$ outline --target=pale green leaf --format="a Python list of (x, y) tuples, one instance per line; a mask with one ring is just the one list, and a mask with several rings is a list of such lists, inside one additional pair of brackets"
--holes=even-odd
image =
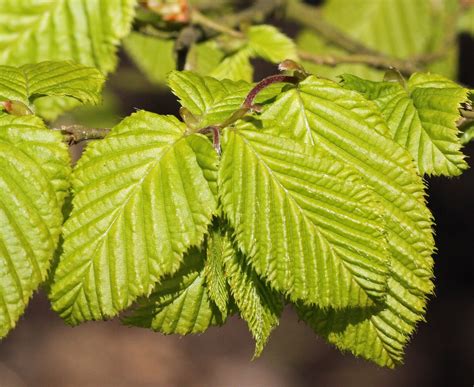
[(158, 115), (141, 111), (127, 118), (114, 128), (106, 139), (89, 145), (76, 167), (73, 175), (74, 209), (64, 228), (64, 252), (55, 274), (50, 296), (54, 309), (69, 322), (74, 324), (87, 320), (111, 317), (130, 305), (139, 296), (149, 294), (162, 276), (174, 273), (179, 267), (184, 253), (192, 246), (200, 246), (216, 207), (216, 200), (211, 187), (216, 184), (217, 155), (208, 139), (201, 135), (185, 135), (185, 126), (174, 117)]
[[(191, 53), (186, 69), (196, 70), (202, 74), (212, 76), (218, 79), (228, 79), (236, 81), (241, 80), (251, 82), (253, 78), (253, 68), (250, 60), (254, 58), (261, 58), (274, 63), (280, 62), (286, 59), (297, 60), (296, 45), (292, 40), (274, 27), (269, 25), (261, 25), (249, 27), (243, 38), (233, 38), (225, 37), (221, 43), (223, 47), (219, 47), (218, 43), (212, 42), (202, 45), (198, 45)], [(229, 46), (227, 51), (224, 46)]]
[(197, 126), (204, 127), (222, 123), (239, 109), (252, 85), (243, 81), (231, 81), (227, 79), (220, 81), (214, 78), (208, 77), (204, 77), (192, 72), (186, 71), (180, 72), (176, 71), (170, 74), (168, 81), (173, 93), (178, 97), (181, 105), (185, 107), (194, 115), (198, 122)]
[(39, 116), (47, 121), (52, 122), (54, 121), (63, 114), (76, 108), (81, 105), (80, 101), (74, 98), (68, 97), (63, 97), (50, 96), (46, 97), (40, 97), (34, 101), (34, 106), (35, 114)]
[(135, 0), (109, 0), (105, 1), (93, 0), (88, 1), (66, 0), (26, 0), (20, 1), (0, 0), (0, 64), (20, 65), (51, 60), (72, 60), (82, 64), (96, 67), (105, 73), (112, 71), (115, 67), (117, 61), (116, 54), (116, 47), (122, 38), (128, 34), (134, 14)]
[(156, 37), (146, 36), (142, 34), (133, 32), (124, 41), (124, 47), (126, 52), (137, 66), (151, 82), (162, 85), (166, 82), (167, 74), (176, 69), (176, 61), (174, 55), (174, 40), (161, 39)]
[(225, 57), (220, 63), (209, 75), (210, 75), (218, 79), (228, 79), (236, 81), (241, 80), (252, 82), (253, 76), (253, 68), (250, 62), (250, 59), (252, 55), (252, 52), (247, 46), (230, 55)]
[(46, 128), (41, 120), (33, 116), (14, 117), (0, 114), (0, 337), (4, 337), (16, 324), (33, 293), (46, 278), (52, 257), (57, 245), (63, 219), (61, 209), (69, 188), (70, 162), (67, 147), (63, 144), (61, 135)]
[(204, 272), (208, 293), (210, 298), (217, 306), (223, 316), (226, 316), (229, 302), (229, 292), (227, 285), (226, 274), (224, 268), (224, 263), (227, 258), (235, 253), (230, 241), (222, 236), (219, 229), (211, 231), (207, 239), (207, 256), (204, 268)]
[(289, 296), (290, 300), (300, 300), (325, 307), (365, 306), (383, 298), (385, 292), (388, 257), (383, 231), (383, 220), (380, 216), (376, 201), (355, 172), (326, 154), (317, 154), (289, 140), (260, 133), (257, 128), (250, 125), (238, 130), (227, 130), (223, 140), (223, 156), (219, 170), (219, 193), (224, 212), (235, 231), (235, 238), (238, 245), (256, 271), (275, 289)]
[(225, 54), (222, 50), (220, 50), (215, 40), (210, 40), (205, 42), (196, 44), (192, 46), (186, 58), (185, 70), (191, 70), (203, 75), (207, 75), (211, 73), (219, 64), (222, 60)]
[(287, 59), (297, 60), (296, 46), (292, 39), (286, 36), (273, 26), (267, 25), (256, 26), (250, 27), (247, 34), (249, 40), (248, 44), (253, 53), (254, 56), (262, 58), (273, 63), (277, 63)]
[[(432, 293), (432, 254), (434, 247), (431, 226), (431, 215), (425, 204), (423, 182), (417, 173), (410, 154), (391, 139), (389, 131), (374, 103), (365, 99), (356, 92), (345, 89), (332, 81), (309, 77), (297, 87), (284, 92), (263, 116), (265, 126), (269, 132), (279, 136), (287, 136), (326, 151), (342, 162), (357, 170), (371, 188), (383, 210), (390, 251), (392, 255), (386, 307), (360, 322), (350, 309), (337, 314), (344, 324), (344, 329), (335, 329), (330, 335), (326, 332), (319, 332), (338, 346), (380, 364), (392, 367), (401, 361), (404, 347), (418, 322), (423, 319), (427, 294)], [(332, 318), (329, 312), (321, 318)]]
[(474, 139), (474, 122), (470, 122), (472, 123), (468, 124), (466, 129), (463, 133), (460, 139), (460, 140), (462, 144), (466, 144), (470, 142)]
[(256, 275), (255, 271), (246, 264), (242, 254), (236, 251), (228, 234), (228, 232), (220, 231), (220, 235), (213, 234), (214, 237), (220, 239), (221, 246), (223, 246), (225, 271), (230, 290), (240, 314), (241, 318), (247, 322), (250, 331), (256, 342), (255, 353), (255, 357), (260, 356), (269, 337), (271, 332), (278, 324), (283, 308), (282, 296), (278, 294), (271, 289)]
[(47, 96), (64, 96), (71, 97), (82, 103), (89, 104), (98, 104), (101, 99), (101, 92), (103, 84), (105, 80), (103, 76), (97, 69), (70, 62), (48, 62), (24, 65), (19, 67), (4, 66), (0, 66), (0, 100), (11, 100), (20, 101), (27, 105), (31, 105), (37, 98)]
[(204, 262), (202, 253), (193, 249), (190, 253), (186, 254), (183, 260), (183, 267), (173, 276), (163, 280), (149, 298), (141, 301), (124, 320), (125, 324), (149, 328), (167, 334), (178, 334), (182, 335), (199, 333), (203, 332), (212, 325), (222, 325), (225, 321), (226, 315), (222, 316), (211, 300), (208, 289), (205, 284)]
[(372, 82), (350, 75), (343, 75), (345, 87), (358, 91), (368, 99), (376, 103), (389, 127), (392, 138), (410, 152), (417, 165), (420, 174), (428, 174), (454, 176), (462, 173), (467, 167), (461, 148), (459, 137), (460, 133), (455, 123), (460, 119), (459, 109), (461, 104), (466, 102), (468, 90), (441, 76), (430, 74), (422, 74), (418, 73), (412, 75), (407, 83), (407, 90), (397, 82)]

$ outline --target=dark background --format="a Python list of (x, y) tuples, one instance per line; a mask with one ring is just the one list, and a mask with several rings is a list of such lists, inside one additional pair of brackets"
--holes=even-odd
[[(309, 328), (298, 322), (295, 313), (290, 309), (285, 311), (281, 324), (273, 334), (261, 358), (250, 362), (253, 352), (253, 343), (244, 322), (234, 317), (223, 328), (212, 328), (203, 335), (186, 337), (166, 336), (142, 329), (122, 327), (117, 321), (88, 323), (74, 329), (67, 326), (53, 313), (43, 292), (35, 296), (17, 327), (0, 345), (0, 387), (38, 386), (42, 387), (91, 386), (249, 386), (365, 386), (472, 386), (474, 382), (474, 317), (472, 244), (474, 240), (474, 170), (470, 169), (458, 178), (432, 178), (428, 180), (429, 192), (429, 204), (436, 220), (436, 240), (439, 251), (435, 258), (436, 294), (428, 304), (427, 323), (421, 323), (408, 348), (404, 365), (394, 370), (382, 369), (348, 354), (344, 355), (315, 336)], [(148, 93), (119, 89), (115, 90), (120, 96), (119, 105), (124, 116), (138, 107), (160, 113), (176, 114), (178, 106), (174, 98), (164, 91)], [(460, 82), (474, 88), (474, 41), (467, 36), (460, 36)], [(275, 69), (267, 66), (259, 66), (258, 78)], [(472, 160), (474, 156), (474, 142), (464, 149)], [(129, 68), (128, 60), (123, 60), (121, 71)]]

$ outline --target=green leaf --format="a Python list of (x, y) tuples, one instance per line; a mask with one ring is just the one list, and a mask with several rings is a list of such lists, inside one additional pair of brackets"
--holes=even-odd
[(223, 209), (235, 231), (235, 238), (240, 248), (256, 271), (275, 289), (289, 296), (290, 300), (302, 300), (309, 304), (339, 308), (352, 305), (365, 306), (383, 298), (385, 292), (388, 256), (383, 231), (383, 220), (380, 216), (377, 204), (356, 173), (325, 154), (317, 154), (289, 140), (259, 133), (257, 128), (250, 125), (237, 130), (226, 131), (223, 143), (223, 157), (220, 165), (218, 182)]
[(186, 62), (185, 69), (188, 70), (194, 71), (202, 75), (206, 75), (211, 73), (220, 63), (225, 55), (225, 53), (221, 50), (219, 48), (215, 40), (211, 40), (205, 42), (196, 44), (192, 46), (186, 58)]
[(19, 67), (4, 66), (0, 66), (0, 100), (9, 100), (20, 101), (27, 105), (31, 105), (37, 98), (47, 96), (64, 96), (71, 97), (85, 104), (98, 104), (101, 100), (101, 92), (103, 84), (105, 80), (103, 76), (97, 69), (70, 62), (53, 62), (49, 61), (40, 63), (24, 65)]
[(463, 133), (460, 139), (460, 140), (462, 144), (466, 144), (470, 142), (474, 139), (474, 122), (470, 122), (472, 123), (468, 124), (466, 129)]
[(174, 41), (147, 36), (142, 34), (133, 32), (124, 41), (124, 48), (133, 61), (151, 82), (162, 85), (166, 82), (167, 74), (176, 69), (176, 61), (174, 57)]
[(246, 45), (245, 47), (228, 56), (225, 57), (220, 63), (209, 75), (218, 79), (229, 79), (234, 81), (243, 80), (247, 82), (252, 82), (253, 76), (253, 68), (250, 62), (252, 52)]
[(69, 97), (63, 97), (50, 96), (46, 97), (40, 97), (34, 101), (35, 113), (37, 115), (49, 122), (53, 122), (60, 116), (66, 112), (70, 111), (76, 108), (81, 105), (81, 102), (76, 99)]
[(47, 1), (11, 1), (3, 2), (0, 8), (0, 64), (21, 65), (50, 60), (72, 60), (81, 64), (96, 67), (104, 73), (108, 73), (114, 69), (117, 61), (116, 54), (116, 47), (122, 38), (128, 34), (134, 15), (135, 0), (80, 1), (74, 0), (51, 0)]
[(212, 230), (209, 235), (207, 241), (207, 257), (204, 268), (204, 273), (206, 281), (207, 289), (210, 298), (217, 306), (223, 316), (226, 316), (228, 310), (229, 298), (229, 292), (227, 285), (226, 274), (224, 270), (224, 263), (228, 256), (234, 254), (234, 251), (230, 242), (222, 236), (220, 230)]
[(280, 62), (286, 59), (297, 59), (296, 46), (292, 40), (272, 26), (267, 25), (249, 27), (245, 34), (240, 38), (235, 38), (222, 35), (219, 39), (201, 44), (194, 45), (191, 49), (186, 62), (186, 69), (196, 71), (204, 75), (209, 75), (218, 79), (227, 79), (236, 81), (241, 80), (252, 82), (253, 74), (253, 68), (250, 60), (254, 58), (261, 58), (274, 63)]
[(410, 152), (416, 163), (420, 174), (428, 174), (454, 176), (461, 174), (467, 167), (458, 137), (460, 133), (455, 123), (460, 119), (459, 109), (461, 104), (466, 102), (468, 90), (441, 76), (430, 74), (422, 74), (418, 73), (412, 75), (408, 81), (406, 89), (396, 82), (372, 82), (350, 75), (343, 75), (345, 87), (362, 93), (366, 98), (375, 102), (379, 108), (390, 129), (391, 137)]
[(167, 334), (177, 334), (184, 335), (204, 332), (207, 328), (213, 325), (223, 325), (226, 315), (222, 316), (211, 300), (209, 292), (205, 285), (205, 274), (203, 254), (193, 249), (190, 253), (186, 254), (183, 260), (183, 267), (173, 276), (167, 278), (160, 283), (150, 297), (141, 301), (128, 317), (124, 318), (125, 324), (149, 328)]
[[(392, 256), (387, 297), (385, 301), (386, 307), (359, 322), (350, 308), (336, 313), (338, 318), (344, 323), (344, 329), (334, 329), (331, 334), (319, 332), (331, 342), (342, 348), (382, 365), (392, 367), (401, 361), (404, 347), (416, 325), (423, 318), (426, 302), (426, 295), (432, 292), (432, 254), (434, 247), (431, 226), (431, 215), (425, 204), (423, 182), (417, 173), (410, 154), (390, 138), (388, 129), (373, 102), (368, 101), (356, 92), (345, 89), (332, 81), (309, 77), (298, 86), (283, 93), (262, 116), (267, 132), (282, 137), (290, 137), (328, 152), (341, 162), (357, 170), (372, 190), (383, 211), (390, 252)], [(330, 320), (331, 316), (329, 312), (320, 317)]]
[(256, 342), (255, 357), (260, 356), (269, 337), (271, 332), (278, 324), (283, 308), (282, 296), (276, 293), (271, 289), (258, 277), (253, 269), (246, 265), (245, 260), (242, 255), (235, 250), (227, 232), (220, 231), (220, 235), (213, 234), (213, 237), (220, 239), (220, 244), (223, 248), (223, 257), (226, 275), (230, 290), (237, 306), (241, 318), (247, 322), (250, 331)]
[(33, 116), (14, 117), (0, 114), (0, 337), (4, 337), (16, 324), (33, 293), (46, 278), (52, 257), (57, 245), (63, 219), (61, 209), (69, 188), (70, 162), (69, 154), (60, 134), (47, 129), (41, 120)]
[(149, 294), (162, 276), (174, 273), (179, 267), (184, 253), (192, 246), (200, 246), (216, 207), (216, 200), (212, 188), (216, 183), (217, 156), (209, 140), (201, 135), (186, 135), (184, 125), (175, 118), (140, 111), (122, 121), (106, 139), (90, 144), (74, 170), (73, 180), (74, 197), (72, 214), (64, 226), (64, 252), (55, 274), (50, 296), (54, 309), (72, 325), (87, 320), (111, 317), (127, 307), (139, 296)]
[(251, 26), (247, 33), (249, 41), (248, 45), (253, 52), (254, 56), (259, 57), (273, 63), (277, 63), (287, 59), (297, 60), (296, 46), (292, 39), (286, 36), (273, 26), (267, 25)]
[(173, 92), (179, 99), (181, 105), (186, 108), (196, 117), (198, 121), (197, 125), (202, 128), (208, 126), (222, 123), (239, 109), (247, 94), (253, 86), (243, 81), (218, 80), (210, 77), (204, 77), (192, 72), (186, 71), (181, 72), (175, 71), (170, 74), (169, 79), (169, 84)]

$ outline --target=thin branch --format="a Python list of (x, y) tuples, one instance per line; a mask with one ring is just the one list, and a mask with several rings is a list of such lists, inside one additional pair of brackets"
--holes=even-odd
[(96, 140), (103, 139), (111, 130), (107, 128), (89, 128), (78, 125), (73, 125), (71, 126), (62, 126), (59, 128), (53, 128), (53, 130), (60, 131), (64, 137), (64, 141), (71, 145), (77, 144), (84, 141), (91, 140)]
[(301, 80), (295, 76), (291, 76), (280, 74), (276, 74), (263, 79), (250, 90), (240, 108), (233, 113), (230, 117), (221, 124), (209, 126), (197, 130), (198, 133), (204, 134), (213, 133), (213, 145), (220, 156), (220, 141), (219, 132), (220, 130), (233, 124), (243, 117), (248, 113), (252, 111), (259, 111), (259, 106), (255, 105), (254, 104), (255, 99), (260, 92), (267, 87), (275, 83), (291, 83), (296, 84)]
[(191, 13), (191, 19), (193, 23), (201, 25), (209, 28), (217, 32), (223, 33), (236, 38), (239, 39), (243, 38), (244, 36), (242, 33), (231, 28), (226, 25), (218, 23), (202, 14), (197, 9), (193, 9)]
[(284, 6), (286, 0), (256, 0), (247, 8), (241, 11), (231, 15), (227, 16), (222, 19), (222, 23), (227, 25), (231, 27), (236, 27), (242, 24), (249, 23), (262, 23), (269, 17)]
[(401, 60), (380, 56), (365, 54), (334, 55), (329, 54), (321, 55), (314, 54), (303, 51), (298, 51), (298, 54), (301, 59), (318, 65), (335, 66), (342, 64), (364, 64), (372, 67), (378, 69), (386, 70), (392, 68), (396, 68), (404, 75), (410, 75), (419, 70), (416, 64), (410, 61)]
[(301, 80), (294, 76), (285, 75), (281, 74), (276, 75), (268, 76), (255, 85), (251, 91), (248, 94), (241, 107), (248, 110), (252, 109), (254, 105), (254, 101), (258, 94), (264, 89), (272, 84), (277, 83), (288, 83), (297, 84)]

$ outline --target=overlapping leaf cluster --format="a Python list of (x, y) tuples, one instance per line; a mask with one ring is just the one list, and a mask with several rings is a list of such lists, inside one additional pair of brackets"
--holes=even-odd
[[(98, 70), (69, 62), (44, 62), (34, 65), (24, 65), (20, 67), (0, 66), (0, 101), (2, 105), (0, 114), (0, 337), (4, 337), (16, 324), (34, 291), (46, 279), (61, 231), (63, 216), (61, 210), (70, 187), (70, 159), (68, 151), (59, 132), (49, 130), (41, 119), (33, 115), (36, 101), (44, 96), (67, 96), (84, 103), (98, 103), (104, 78)], [(3, 110), (3, 104), (11, 114)]]
[(402, 360), (404, 346), (424, 314), (427, 296), (432, 292), (432, 217), (426, 206), (422, 173), (457, 175), (465, 166), (455, 125), (460, 104), (466, 100), (467, 91), (439, 76), (413, 74), (406, 87), (396, 82), (371, 82), (345, 75), (343, 85), (311, 76), (292, 86), (259, 95), (262, 113), (249, 115), (220, 129), (222, 153), (219, 157), (205, 128), (227, 122), (240, 107), (253, 85), (243, 82), (222, 81), (188, 72), (173, 72), (168, 82), (186, 110), (185, 124), (174, 117), (140, 111), (125, 119), (104, 140), (90, 144), (75, 168), (72, 179), (74, 209), (65, 224), (63, 252), (53, 278), (50, 295), (54, 309), (70, 324), (113, 317), (130, 308), (123, 318), (127, 324), (148, 327), (165, 333), (192, 334), (222, 323), (236, 312), (246, 321), (257, 343), (256, 354), (260, 353), (272, 329), (277, 325), (284, 303), (294, 304), (299, 314), (317, 333), (341, 348), (391, 368)]
[[(253, 88), (251, 59), (258, 58), (273, 62), (297, 58), (295, 43), (270, 25), (250, 26), (232, 38), (223, 37), (192, 45), (185, 64), (197, 72), (172, 72), (167, 82), (181, 103), (183, 119), (140, 111), (124, 119), (105, 139), (89, 145), (71, 175), (69, 155), (58, 131), (49, 130), (37, 115), (51, 118), (71, 102), (98, 104), (105, 74), (114, 68), (116, 44), (129, 32), (136, 1), (112, 0), (101, 8), (100, 2), (51, 1), (33, 2), (29, 8), (11, 1), (0, 12), (0, 63), (19, 66), (0, 66), (0, 101), (5, 109), (0, 112), (0, 338), (13, 328), (34, 291), (50, 276), (48, 290), (53, 308), (70, 324), (121, 316), (125, 324), (150, 328), (168, 334), (200, 333), (236, 314), (245, 320), (256, 342), (255, 355), (260, 355), (286, 304), (293, 305), (302, 320), (335, 346), (390, 368), (402, 361), (404, 348), (419, 321), (423, 319), (427, 298), (433, 291), (433, 252), (432, 217), (426, 205), (423, 175), (457, 176), (467, 168), (456, 125), (460, 107), (468, 99), (467, 90), (438, 75), (415, 74), (406, 80), (376, 82), (345, 74), (339, 84), (316, 76), (301, 77), (296, 84), (274, 85), (258, 92), (252, 110), (241, 106)], [(176, 64), (172, 56), (173, 43), (133, 33), (126, 40), (125, 49), (152, 81), (162, 82)], [(404, 57), (441, 44), (414, 21), (401, 45), (368, 41), (375, 48), (392, 46), (391, 54)], [(376, 32), (387, 27), (382, 18), (374, 18), (362, 29), (349, 32), (357, 37), (393, 36)], [(63, 226), (62, 206), (71, 187), (72, 211)], [(423, 5), (401, 0), (393, 10), (401, 14)], [(373, 12), (387, 14), (388, 3), (374, 4)], [(325, 10), (326, 17), (338, 12), (337, 0)], [(26, 63), (43, 60), (67, 59), (82, 63), (56, 62)], [(166, 60), (156, 63), (155, 51), (167, 52)], [(61, 232), (64, 243), (57, 248)], [(359, 10), (355, 1), (351, 13)], [(78, 49), (79, 40), (87, 49)]]

